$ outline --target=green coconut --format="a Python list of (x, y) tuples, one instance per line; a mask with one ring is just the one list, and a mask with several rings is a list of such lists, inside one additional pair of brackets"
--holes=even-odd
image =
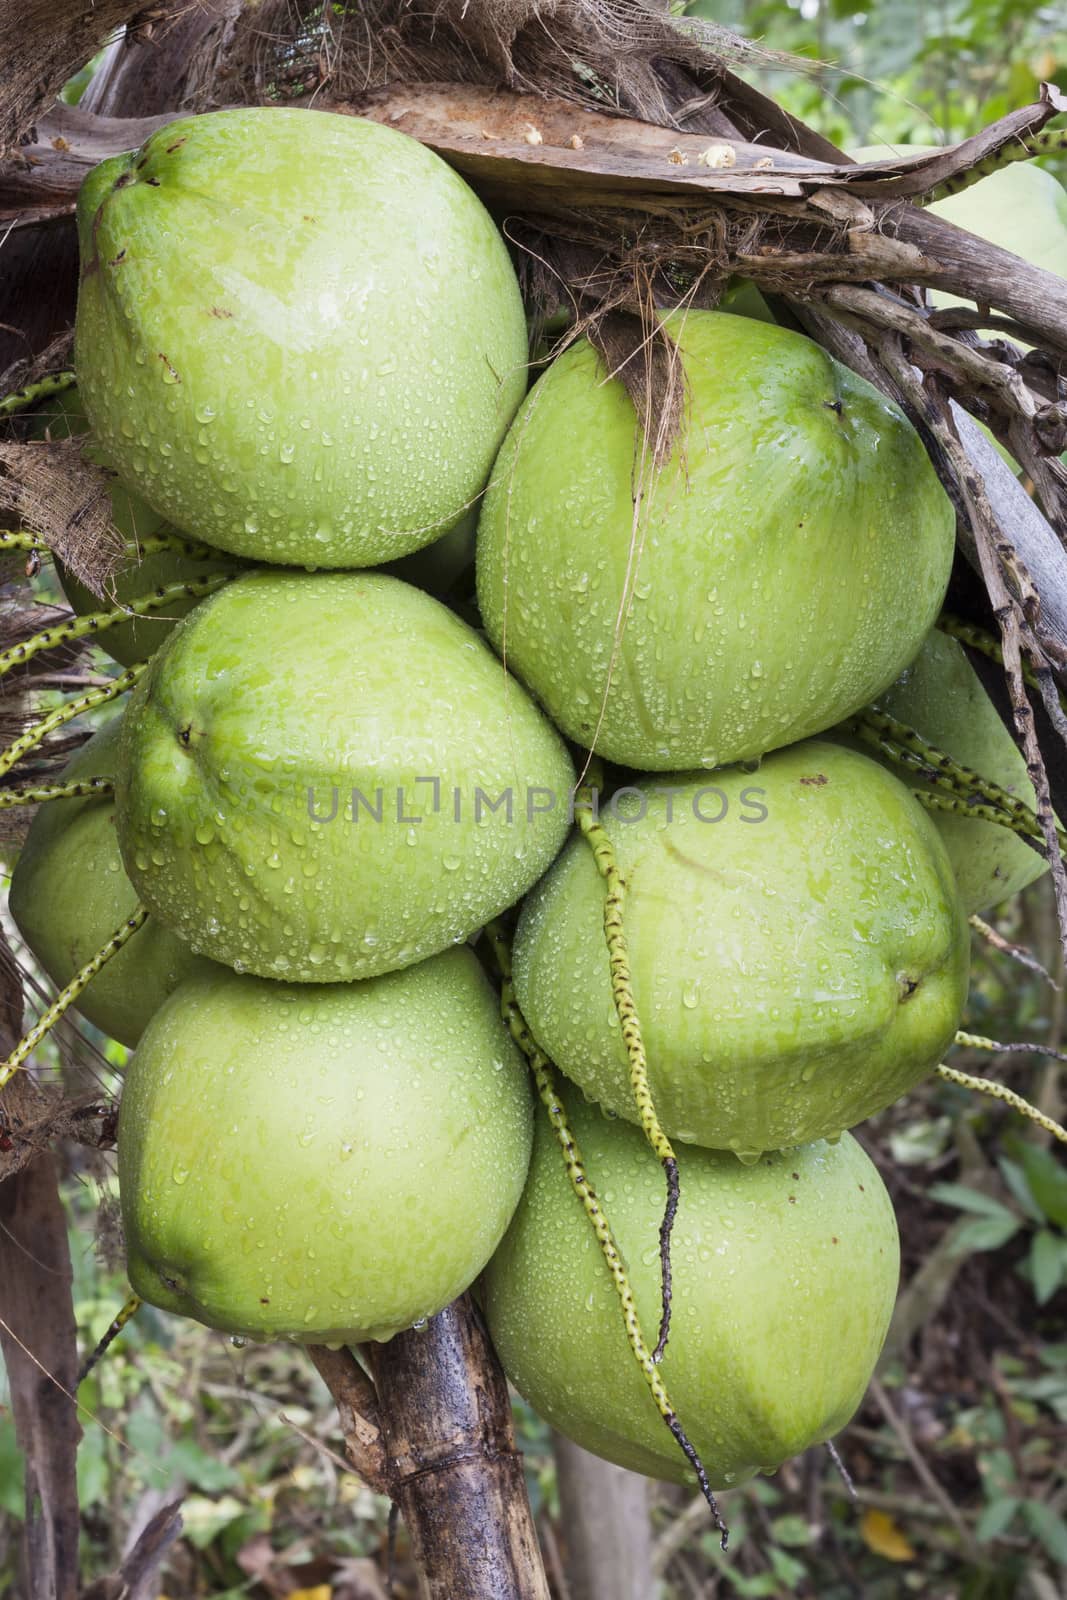
[(507, 437), (485, 499), (478, 532), (478, 601), (491, 641), (567, 735), (619, 763), (648, 771), (710, 767), (763, 753), (825, 728), (884, 689), (915, 653), (941, 607), (952, 558), (955, 517), (916, 433), (897, 408), (802, 335), (754, 319), (713, 312), (691, 312), (670, 322), (680, 347), (688, 395), (684, 433), (667, 466), (656, 472), (642, 447), (636, 415), (621, 381), (610, 379), (589, 343), (576, 344), (538, 381)]
[(573, 770), (562, 740), (475, 632), (429, 595), (380, 573), (304, 574), (262, 570), (244, 575), (196, 609), (163, 646), (134, 692), (125, 720), (125, 764), (118, 787), (119, 833), (124, 863), (144, 903), (196, 949), (238, 969), (306, 983), (364, 978), (415, 962), (467, 937), (487, 919), (516, 902), (549, 865), (565, 839)]
[[(652, 1094), (661, 1123), (671, 1137), (745, 1156), (835, 1135), (889, 1104), (932, 1070), (954, 1037), (967, 994), (969, 936), (948, 860), (935, 828), (904, 785), (875, 762), (839, 746), (815, 740), (765, 758), (759, 770), (677, 775), (619, 791), (601, 813), (627, 886), (624, 915), (635, 1003), (642, 1023)], [(554, 1062), (593, 1100), (637, 1122), (626, 1051), (615, 1012), (603, 928), (604, 885), (585, 839), (576, 836), (524, 905), (514, 945), (516, 995), (535, 1038)]]
[[(9, 905), (12, 917), (31, 951), (57, 987), (63, 988), (137, 909), (137, 894), (123, 870), (115, 828), (115, 804), (109, 796), (55, 801), (38, 809), (12, 876)], [(77, 1000), (77, 1008), (90, 1023), (127, 1046), (135, 1046), (152, 1015), (185, 977), (212, 967), (156, 919), (150, 919), (92, 980)], [(62, 782), (94, 776), (115, 778), (119, 763), (120, 721), (108, 724), (77, 751), (62, 773)]]
[[(679, 1157), (680, 1199), (672, 1246), (674, 1294), (670, 1341), (659, 1371), (678, 1415), (716, 1488), (736, 1485), (840, 1431), (859, 1405), (887, 1332), (898, 1280), (899, 1247), (892, 1205), (873, 1163), (847, 1134), (835, 1146), (820, 1142), (765, 1156), (750, 1168), (708, 1149), (685, 1149)], [(529, 1178), (513, 1222), (484, 1275), (484, 1301), (491, 1337), (509, 1379), (543, 1418), (586, 1449), (637, 1472), (682, 1483), (693, 1477), (657, 1411), (628, 1347), (619, 1302), (592, 1230), (569, 1184), (553, 1131), (539, 1118)], [(628, 1267), (642, 1327), (651, 1338), (659, 1320), (660, 1276), (656, 1239), (662, 1211), (662, 1172), (637, 1129), (605, 1118), (568, 1096), (570, 1121)]]
[[(1033, 810), (1037, 802), (1024, 759), (958, 641), (934, 629), (914, 661), (894, 684), (878, 698), (877, 708), (913, 728), (921, 737), (1017, 797)], [(1047, 862), (1010, 829), (977, 819), (938, 812), (931, 817), (946, 847), (965, 911), (969, 914), (989, 909), (1016, 894), (1047, 871)], [(908, 781), (930, 789), (921, 779), (909, 777)]]
[(234, 1334), (315, 1342), (381, 1340), (435, 1313), (466, 1289), (491, 1256), (519, 1200), (530, 1156), (533, 1106), (523, 1061), (500, 1020), (496, 997), (470, 951), (452, 950), (405, 971), (356, 984), (291, 986), (217, 970), (184, 983), (152, 1020), (127, 1072), (118, 1135), (120, 1189), (131, 1285), (146, 1301)]
[(224, 550), (265, 561), (326, 567), (365, 566), (395, 559), (445, 534), (482, 490), (502, 436), (525, 390), (526, 326), (517, 281), (502, 237), (470, 187), (425, 145), (379, 123), (309, 110), (260, 107), (223, 111), (169, 123), (133, 154), (105, 161), (84, 181), (78, 208), (82, 264), (76, 332), (78, 382), (96, 435), (126, 481), (176, 526)]

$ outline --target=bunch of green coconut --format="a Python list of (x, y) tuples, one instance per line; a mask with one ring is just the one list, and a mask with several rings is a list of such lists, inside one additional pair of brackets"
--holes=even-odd
[[(131, 545), (107, 626), (83, 620), (136, 682), (124, 710), (81, 747), (32, 828), (13, 875), (10, 909), (38, 961), (92, 1023), (130, 1047), (117, 1148), (131, 1284), (144, 1300), (243, 1338), (359, 1344), (420, 1324), (474, 1284), (505, 1371), (541, 1416), (597, 1453), (655, 1477), (692, 1476), (662, 1417), (676, 1417), (715, 1486), (737, 1483), (836, 1433), (858, 1407), (887, 1330), (899, 1274), (896, 1224), (883, 1181), (850, 1130), (935, 1070), (958, 1029), (968, 988), (968, 915), (1015, 892), (1045, 865), (1025, 840), (966, 809), (882, 759), (915, 733), (1032, 806), (1024, 765), (956, 640), (935, 630), (953, 560), (954, 514), (916, 434), (895, 406), (801, 335), (757, 318), (700, 310), (668, 317), (686, 377), (685, 424), (669, 462), (653, 465), (626, 388), (579, 338), (530, 382), (526, 320), (513, 263), (492, 219), (462, 179), (422, 145), (376, 123), (309, 111), (253, 109), (179, 120), (91, 174), (82, 191), (76, 394), (65, 419), (116, 476), (115, 518)], [(475, 516), (478, 617), (464, 619), (438, 596), (463, 561)], [(675, 1192), (669, 1340), (652, 1354), (663, 1310), (664, 1170)], [(68, 579), (77, 612), (100, 605)]]

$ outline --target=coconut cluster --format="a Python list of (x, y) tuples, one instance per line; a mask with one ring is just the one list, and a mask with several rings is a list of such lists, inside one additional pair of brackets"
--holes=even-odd
[(12, 883), (12, 911), (48, 973), (63, 984), (141, 902), (151, 917), (78, 1003), (87, 1019), (132, 1047), (119, 1125), (119, 1170), (131, 1282), (142, 1298), (238, 1336), (338, 1343), (385, 1338), (434, 1314), (480, 1277), (489, 1326), (508, 1374), (545, 1418), (598, 1453), (655, 1476), (686, 1476), (629, 1355), (611, 1280), (566, 1173), (475, 947), (484, 924), (515, 908), (515, 992), (533, 1038), (572, 1084), (563, 1099), (626, 1261), (643, 1325), (658, 1322), (661, 1167), (642, 1137), (604, 936), (605, 882), (574, 816), (574, 796), (593, 756), (607, 763), (598, 823), (625, 883), (624, 929), (657, 1117), (678, 1151), (673, 1330), (661, 1373), (714, 1485), (738, 1482), (839, 1429), (857, 1407), (887, 1330), (899, 1270), (896, 1226), (883, 1183), (849, 1129), (911, 1088), (937, 1064), (958, 1027), (967, 992), (967, 912), (1016, 889), (1041, 861), (986, 823), (927, 817), (907, 785), (837, 729), (873, 700), (970, 761), (1025, 797), (1025, 769), (955, 645), (932, 634), (953, 561), (954, 514), (916, 434), (899, 409), (805, 338), (768, 320), (701, 310), (669, 317), (686, 388), (684, 427), (668, 462), (652, 463), (627, 391), (584, 339), (532, 372), (519, 283), (498, 226), (460, 177), (415, 140), (369, 121), (299, 110), (254, 109), (176, 121), (89, 175), (79, 202), (78, 400), (63, 419), (117, 475), (116, 520), (133, 541), (163, 533), (162, 548), (118, 573), (119, 599), (210, 575), (223, 586), (100, 636), (121, 662), (150, 660), (123, 714), (78, 751), (69, 775), (111, 777), (115, 794), (66, 801), (36, 818)]

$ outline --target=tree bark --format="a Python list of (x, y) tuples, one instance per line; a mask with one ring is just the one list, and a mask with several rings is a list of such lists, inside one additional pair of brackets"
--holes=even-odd
[(367, 1347), (377, 1384), (381, 1426), (394, 1499), (405, 1519), (420, 1580), (420, 1600), (549, 1600), (549, 1590), (540, 1555), (513, 1426), (507, 1386), (479, 1313), (466, 1295), (428, 1322), (424, 1330), (403, 1332), (386, 1344)]
[(50, 105), (67, 81), (96, 54), (116, 27), (134, 22), (138, 15), (154, 10), (159, 24), (168, 20), (188, 4), (188, 0), (159, 0), (149, 8), (135, 0), (0, 0), (0, 55), (4, 61), (4, 91), (0, 107), (0, 152), (15, 149), (31, 128), (37, 116)]
[(558, 1433), (552, 1440), (559, 1485), (566, 1576), (570, 1600), (652, 1600), (658, 1589), (652, 1566), (652, 1540), (648, 1480), (589, 1453)]
[[(0, 1184), (0, 1352), (7, 1372), (16, 1438), (24, 1457), (26, 1514), (21, 1545), (21, 1593), (25, 1600), (74, 1600), (78, 1586), (79, 1513), (75, 1457), (81, 1432), (73, 1397), (77, 1379), (77, 1355), (67, 1223), (59, 1192), (57, 1163), (46, 1149)], [(23, 1006), (19, 975), (4, 937), (0, 932), (0, 1052), (5, 1057), (22, 1032)], [(18, 1108), (34, 1103), (34, 1085), (23, 1070), (0, 1099), (0, 1140), (10, 1145)]]
[(78, 1590), (79, 1515), (75, 1463), (81, 1432), (73, 1396), (76, 1384), (77, 1356), (66, 1219), (59, 1193), (57, 1165), (52, 1154), (41, 1155), (0, 1186), (0, 1348), (8, 1374), (17, 1441), (24, 1457), (26, 1516), (23, 1533), (22, 1572), (24, 1600), (73, 1600)]
[(140, 117), (191, 106), (202, 110), (206, 104), (217, 104), (219, 97), (213, 78), (216, 49), (221, 47), (242, 8), (243, 0), (198, 0), (198, 4), (182, 7), (165, 26), (132, 43), (114, 45), (88, 85), (80, 104), (83, 110), (106, 116)]

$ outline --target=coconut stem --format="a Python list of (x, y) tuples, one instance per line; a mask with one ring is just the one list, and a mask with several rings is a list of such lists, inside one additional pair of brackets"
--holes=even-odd
[(47, 376), (34, 383), (12, 392), (0, 399), (0, 417), (10, 417), (28, 408), (36, 403), (44, 401), (73, 387), (76, 381), (76, 375), (72, 370)]
[(114, 783), (110, 778), (96, 777), (82, 780), (45, 784), (32, 785), (21, 788), (0, 788), (0, 811), (26, 805), (39, 804), (58, 799), (86, 798), (92, 795), (107, 796), (114, 793)]
[(596, 815), (596, 798), (602, 785), (599, 763), (591, 762), (587, 782), (579, 789), (575, 802), (575, 816), (605, 885), (603, 923), (608, 955), (613, 999), (629, 1063), (631, 1087), (644, 1135), (663, 1167), (668, 1195), (659, 1234), (661, 1274), (661, 1322), (652, 1361), (660, 1361), (668, 1343), (671, 1312), (671, 1275), (670, 1242), (679, 1199), (679, 1180), (676, 1156), (657, 1116), (649, 1082), (643, 1033), (633, 993), (623, 914), (626, 886), (612, 842)]
[[(936, 795), (913, 789), (912, 794), (928, 809), (986, 821), (1006, 828), (1032, 843), (1045, 856), (1045, 837), (1036, 814), (1025, 803), (973, 769), (963, 766), (942, 750), (923, 739), (915, 730), (883, 713), (870, 709), (840, 726), (876, 751), (880, 756), (909, 773), (916, 774), (942, 792)], [(1067, 833), (1057, 825), (1056, 832), (1061, 849), (1067, 848)]]
[(562, 1152), (569, 1180), (594, 1230), (622, 1308), (627, 1340), (644, 1376), (659, 1414), (689, 1461), (721, 1536), (722, 1549), (727, 1548), (728, 1530), (722, 1518), (702, 1462), (677, 1417), (657, 1367), (657, 1360), (644, 1341), (633, 1292), (622, 1257), (601, 1203), (585, 1169), (581, 1151), (567, 1121), (565, 1106), (556, 1086), (553, 1065), (534, 1040), (514, 993), (510, 944), (499, 925), (492, 922), (486, 930), (501, 978), (501, 1012), (510, 1033), (531, 1067), (540, 1101), (544, 1105)]
[(69, 700), (39, 720), (0, 754), (0, 777), (6, 774), (26, 755), (41, 744), (50, 733), (91, 709), (114, 700), (135, 684), (146, 669), (146, 662), (132, 667), (104, 686), (97, 687)]
[(72, 618), (42, 631), (0, 654), (0, 675), (27, 661), (41, 651), (97, 634), (128, 621), (132, 618), (149, 614), (183, 598), (203, 598), (238, 576), (236, 572), (224, 572), (202, 579), (160, 587), (148, 594), (108, 610)]
[(972, 914), (968, 919), (970, 925), (993, 950), (1006, 955), (1040, 976), (1055, 990), (1059, 991), (1060, 987), (1047, 970), (1025, 946), (1009, 941), (987, 922), (976, 914)]
[[(971, 796), (978, 796), (998, 814), (984, 817), (1044, 845), (1044, 836), (1034, 811), (1014, 795), (976, 771), (954, 760), (950, 755), (927, 741), (913, 729), (889, 715), (873, 709), (868, 709), (846, 725), (856, 736), (904, 769), (917, 774), (962, 802), (967, 812), (979, 814), (971, 802)], [(1067, 835), (1061, 827), (1056, 829), (1061, 848), (1067, 845)]]
[[(962, 644), (1003, 666), (1004, 660), (1003, 648), (999, 639), (977, 625), (959, 618), (952, 613), (942, 612), (936, 624), (937, 628)], [(1022, 662), (1023, 681), (1030, 687), (1041, 692), (1041, 682), (1038, 674), (1028, 662)], [(1067, 694), (1057, 690), (1062, 709), (1067, 710)]]
[(31, 554), (44, 555), (51, 553), (48, 546), (41, 536), (25, 530), (0, 530), (0, 553), (23, 551)]
[[(172, 552), (196, 559), (217, 559), (220, 553), (217, 548), (173, 534), (158, 533), (126, 542), (126, 553), (138, 562), (147, 556), (163, 552)], [(50, 547), (41, 535), (25, 530), (0, 530), (0, 553), (11, 551), (24, 551), (40, 554), (52, 554)]]
[[(911, 793), (917, 802), (928, 812), (948, 814), (973, 820), (985, 821), (997, 826), (1005, 827), (1037, 845), (1037, 838), (1030, 829), (1014, 828), (1002, 810), (995, 806), (978, 802), (971, 802), (956, 794), (933, 793), (928, 790), (912, 789)], [(1046, 851), (1039, 847), (1037, 852), (1044, 857)]]
[(993, 173), (1006, 168), (1017, 162), (1027, 161), (1067, 150), (1067, 130), (1046, 130), (1042, 132), (1021, 136), (985, 158), (967, 171), (945, 181), (922, 199), (924, 205), (966, 190)]
[(954, 1043), (958, 1046), (993, 1053), (1016, 1053), (1033, 1054), (1067, 1063), (1067, 1052), (1059, 1051), (1048, 1046), (1030, 1042), (1002, 1042), (983, 1036), (959, 1030), (955, 1036)]
[(105, 1332), (92, 1352), (87, 1356), (77, 1374), (76, 1387), (80, 1385), (91, 1373), (126, 1325), (138, 1311), (143, 1303), (139, 1295), (131, 1294)]
[(36, 1024), (22, 1038), (5, 1062), (0, 1065), (0, 1091), (4, 1088), (36, 1047), (76, 1000), (91, 981), (145, 923), (149, 914), (144, 907), (140, 905), (98, 952), (81, 968), (61, 991)]
[(1002, 1101), (1061, 1142), (1067, 1144), (1067, 1129), (1041, 1111), (1020, 1095), (994, 1080), (973, 1076), (941, 1063), (935, 1070), (942, 1078), (957, 1085)]

